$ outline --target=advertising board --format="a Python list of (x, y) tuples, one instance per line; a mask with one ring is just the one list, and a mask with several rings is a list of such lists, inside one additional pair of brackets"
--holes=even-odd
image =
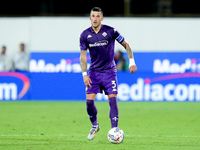
[(28, 99), (30, 98), (28, 94), (29, 92), (30, 85), (30, 81), (29, 76), (28, 78), (29, 73), (25, 73), (11, 72), (0, 72), (0, 100), (13, 100), (22, 99), (20, 100)]
[[(165, 73), (175, 73), (196, 72), (200, 72), (200, 53), (194, 52), (189, 52), (191, 53), (186, 52), (180, 53), (181, 52), (165, 53), (156, 52), (158, 53), (153, 52), (141, 53), (135, 52), (134, 54), (135, 60), (137, 64), (139, 73), (140, 72)], [(77, 53), (42, 53), (32, 52), (30, 58), (30, 65), (29, 63), (30, 72), (60, 72), (77, 73), (81, 72), (80, 63), (80, 53), (76, 52)], [(90, 61), (89, 52), (88, 54), (88, 69), (90, 65)], [(127, 55), (123, 52), (124, 57), (128, 60)]]
[[(179, 102), (189, 101), (193, 102), (200, 101), (200, 53), (134, 53), (138, 70), (135, 74), (131, 74), (127, 71), (123, 72), (118, 72), (118, 101), (132, 101), (136, 102), (147, 101), (159, 102), (166, 101), (181, 101)], [(53, 100), (76, 101), (85, 101), (85, 88), (79, 63), (79, 53), (32, 53), (30, 59), (30, 72), (0, 72), (0, 101), (17, 100)], [(98, 94), (96, 98), (97, 101), (107, 101), (107, 97), (103, 94)], [(90, 58), (88, 53), (88, 68), (90, 65)]]

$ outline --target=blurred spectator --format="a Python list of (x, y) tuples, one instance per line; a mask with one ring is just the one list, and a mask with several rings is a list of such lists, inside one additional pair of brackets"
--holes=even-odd
[(125, 58), (122, 54), (123, 53), (119, 50), (118, 52), (117, 50), (116, 56), (115, 54), (114, 58), (116, 65), (116, 67), (118, 71), (127, 71), (128, 70), (127, 63), (126, 59)]
[(28, 71), (29, 61), (29, 54), (25, 52), (25, 46), (22, 42), (20, 45), (20, 50), (15, 56), (14, 54), (13, 63), (13, 69), (16, 71)]
[(2, 46), (0, 57), (0, 70), (1, 72), (6, 71), (10, 70), (9, 69), (8, 64), (8, 59), (6, 53), (6, 46)]

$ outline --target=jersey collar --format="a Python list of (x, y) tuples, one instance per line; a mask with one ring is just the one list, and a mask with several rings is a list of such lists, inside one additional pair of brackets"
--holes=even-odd
[[(101, 30), (103, 30), (104, 25), (102, 24), (101, 23), (101, 28), (97, 34), (101, 32)], [(92, 33), (95, 33), (93, 29), (92, 30), (92, 26), (91, 25), (90, 30)]]

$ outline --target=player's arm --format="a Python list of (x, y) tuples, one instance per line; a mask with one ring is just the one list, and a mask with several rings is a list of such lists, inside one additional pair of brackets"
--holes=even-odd
[(82, 71), (82, 72), (84, 83), (87, 87), (91, 87), (91, 84), (89, 83), (93, 83), (92, 82), (88, 75), (87, 74), (87, 50), (81, 50), (80, 60), (80, 64)]
[(135, 73), (137, 71), (137, 67), (135, 63), (134, 56), (133, 58), (133, 53), (131, 49), (129, 44), (124, 40), (121, 44), (126, 50), (126, 52), (129, 58), (129, 67), (130, 73)]

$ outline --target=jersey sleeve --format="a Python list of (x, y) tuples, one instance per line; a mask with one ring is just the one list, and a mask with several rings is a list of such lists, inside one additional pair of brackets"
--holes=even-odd
[(120, 44), (125, 40), (123, 36), (114, 28), (113, 29), (112, 34), (113, 38), (119, 42)]
[(87, 50), (88, 46), (87, 48), (87, 45), (86, 39), (83, 32), (80, 37), (80, 50)]

